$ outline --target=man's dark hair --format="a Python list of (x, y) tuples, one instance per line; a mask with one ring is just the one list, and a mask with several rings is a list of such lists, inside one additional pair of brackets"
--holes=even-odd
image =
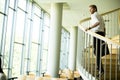
[(91, 5), (88, 7), (91, 7), (95, 9), (96, 9), (97, 12), (97, 6), (95, 5)]

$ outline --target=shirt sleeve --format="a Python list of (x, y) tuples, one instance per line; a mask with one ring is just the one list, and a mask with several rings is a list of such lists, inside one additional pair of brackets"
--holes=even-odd
[(92, 16), (91, 14), (92, 24), (96, 24), (94, 23), (99, 22), (99, 20), (96, 14), (93, 14)]

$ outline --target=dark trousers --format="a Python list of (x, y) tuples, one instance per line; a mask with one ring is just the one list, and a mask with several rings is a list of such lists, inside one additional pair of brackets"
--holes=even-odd
[[(102, 44), (106, 43), (105, 42), (95, 37), (93, 37), (93, 43), (94, 53), (96, 56), (96, 58), (97, 70), (102, 71), (100, 72), (104, 71), (102, 64), (101, 58), (102, 54), (102, 50), (101, 52), (102, 48)], [(95, 32), (98, 34), (102, 36), (105, 36), (105, 33), (103, 32)]]
[(2, 62), (0, 57), (0, 74), (1, 73), (3, 73), (2, 67), (1, 66), (2, 66)]

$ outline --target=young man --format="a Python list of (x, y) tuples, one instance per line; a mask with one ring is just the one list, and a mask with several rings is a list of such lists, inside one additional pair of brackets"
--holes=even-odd
[[(87, 30), (85, 31), (90, 30), (102, 36), (105, 36), (105, 26), (103, 18), (98, 14), (96, 5), (90, 5), (89, 8), (91, 15), (91, 26), (90, 27), (86, 29)], [(99, 71), (99, 75), (98, 73), (97, 77), (101, 76), (104, 72), (104, 70), (102, 64), (101, 57), (102, 51), (100, 51), (101, 49), (102, 42), (103, 43), (105, 42), (95, 37), (93, 37), (93, 41), (94, 55), (95, 53), (97, 60), (96, 58), (97, 70)]]

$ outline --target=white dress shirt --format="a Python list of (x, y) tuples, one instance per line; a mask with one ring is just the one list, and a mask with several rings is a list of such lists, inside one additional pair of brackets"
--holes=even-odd
[(97, 26), (91, 29), (93, 32), (106, 32), (104, 31), (105, 29), (105, 24), (103, 19), (97, 12), (93, 12), (95, 13), (91, 14), (91, 25), (93, 25), (97, 22), (101, 23)]

